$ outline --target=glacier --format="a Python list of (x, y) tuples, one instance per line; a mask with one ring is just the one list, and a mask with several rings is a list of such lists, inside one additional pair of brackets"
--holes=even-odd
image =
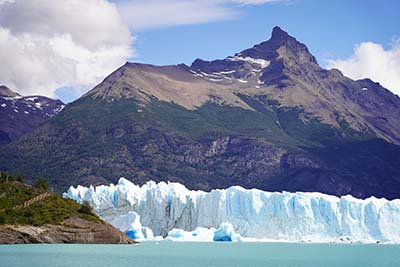
[(87, 200), (101, 218), (133, 237), (140, 239), (150, 239), (161, 236), (170, 240), (209, 241), (228, 241), (251, 240), (276, 241), (335, 242), (377, 242), (400, 243), (400, 200), (389, 200), (372, 197), (363, 200), (348, 196), (337, 197), (320, 193), (288, 192), (268, 192), (255, 189), (246, 189), (236, 186), (225, 189), (217, 189), (210, 192), (188, 190), (184, 185), (178, 183), (164, 182), (157, 183), (150, 181), (142, 186), (136, 185), (124, 178), (120, 178), (117, 185), (112, 184), (108, 186), (70, 187), (63, 197), (74, 199), (81, 203)]

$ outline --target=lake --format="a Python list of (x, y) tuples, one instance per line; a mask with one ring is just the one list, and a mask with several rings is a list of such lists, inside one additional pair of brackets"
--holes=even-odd
[(71, 266), (75, 267), (142, 266), (169, 266), (173, 267), (186, 266), (198, 266), (205, 267), (220, 266), (239, 267), (243, 266), (286, 267), (366, 267), (374, 266), (385, 267), (391, 266), (396, 267), (400, 266), (400, 246), (394, 245), (350, 244), (317, 244), (295, 243), (190, 243), (160, 241), (162, 242), (145, 242), (139, 245), (87, 245), (65, 244), (45, 245), (41, 244), (25, 245), (0, 245), (0, 267), (56, 267)]

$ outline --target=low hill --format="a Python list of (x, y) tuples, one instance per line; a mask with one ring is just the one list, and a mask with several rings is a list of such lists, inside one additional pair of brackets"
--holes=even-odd
[(89, 205), (81, 205), (69, 199), (65, 199), (59, 195), (46, 191), (39, 182), (35, 188), (19, 181), (14, 181), (13, 177), (2, 174), (0, 184), (0, 243), (133, 243), (130, 239), (92, 213)]

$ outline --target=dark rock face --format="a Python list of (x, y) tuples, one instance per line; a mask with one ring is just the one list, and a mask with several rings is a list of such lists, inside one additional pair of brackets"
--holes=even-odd
[(28, 226), (5, 225), (0, 227), (0, 244), (19, 244), (42, 243), (69, 243), (92, 244), (132, 244), (137, 243), (130, 239), (123, 233), (106, 223), (89, 221), (78, 218), (70, 218), (58, 225)]
[[(283, 61), (279, 59), (280, 54), (278, 53), (278, 49), (283, 50), (284, 57), (286, 62), (301, 64), (311, 64), (316, 65), (318, 64), (315, 58), (308, 50), (306, 46), (298, 41), (280, 28), (275, 26), (272, 33), (271, 39), (256, 45), (239, 53), (235, 54), (235, 57), (238, 57), (268, 60), (273, 63), (265, 72), (272, 72), (281, 74), (283, 69)], [(202, 71), (208, 73), (235, 70), (242, 68), (247, 63), (244, 61), (232, 61), (232, 58), (228, 58), (223, 60), (205, 61), (197, 59), (192, 63), (191, 68), (196, 71)], [(263, 81), (269, 80), (265, 74)]]
[(306, 46), (298, 41), (280, 28), (277, 26), (273, 28), (271, 39), (267, 41), (254, 46), (254, 47), (243, 51), (236, 55), (254, 58), (259, 58), (269, 60), (276, 60), (279, 55), (277, 50), (284, 48), (287, 53), (287, 59), (291, 61), (296, 61), (299, 63), (310, 63), (317, 64), (315, 57), (311, 54)]
[(65, 105), (59, 100), (55, 100), (41, 96), (29, 96), (23, 97), (4, 86), (0, 86), (0, 146), (8, 143), (31, 131), (61, 111)]
[(48, 177), (52, 186), (59, 191), (64, 191), (70, 185), (115, 183), (122, 175), (140, 185), (149, 180), (183, 182), (188, 188), (208, 190), (236, 185), (272, 191), (317, 191), (340, 196), (350, 194), (359, 197), (373, 196), (390, 198), (400, 198), (400, 145), (400, 98), (370, 80), (353, 81), (336, 70), (323, 70), (306, 47), (277, 26), (273, 31), (271, 39), (222, 60), (206, 61), (198, 59), (189, 67), (184, 65), (159, 67), (142, 64), (126, 64), (108, 77), (99, 85), (50, 121), (0, 151), (0, 169), (23, 174), (29, 178), (41, 175)]

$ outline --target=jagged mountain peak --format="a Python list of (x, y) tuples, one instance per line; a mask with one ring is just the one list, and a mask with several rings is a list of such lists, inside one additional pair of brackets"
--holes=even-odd
[(295, 38), (279, 27), (275, 26), (272, 31), (271, 38), (267, 41), (263, 42), (241, 52), (237, 55), (250, 57), (255, 58), (260, 58), (268, 60), (284, 59), (285, 60), (296, 61), (300, 63), (304, 63), (308, 62), (311, 63), (318, 64), (314, 56), (311, 54), (306, 46)]
[(295, 65), (302, 65), (307, 64), (315, 67), (318, 66), (316, 58), (311, 54), (306, 45), (300, 42), (295, 38), (279, 27), (277, 26), (273, 28), (271, 36), (269, 40), (260, 43), (224, 59), (209, 61), (205, 61), (198, 58), (192, 63), (191, 68), (194, 71), (199, 71), (207, 73), (220, 72), (224, 72), (236, 70), (236, 78), (242, 78), (246, 76), (254, 70), (254, 66), (257, 65), (263, 69), (267, 68), (269, 66), (273, 66), (275, 70), (283, 69), (283, 67), (289, 68)]
[(272, 31), (272, 34), (271, 39), (281, 39), (289, 37), (289, 34), (281, 28), (279, 26), (275, 26)]

